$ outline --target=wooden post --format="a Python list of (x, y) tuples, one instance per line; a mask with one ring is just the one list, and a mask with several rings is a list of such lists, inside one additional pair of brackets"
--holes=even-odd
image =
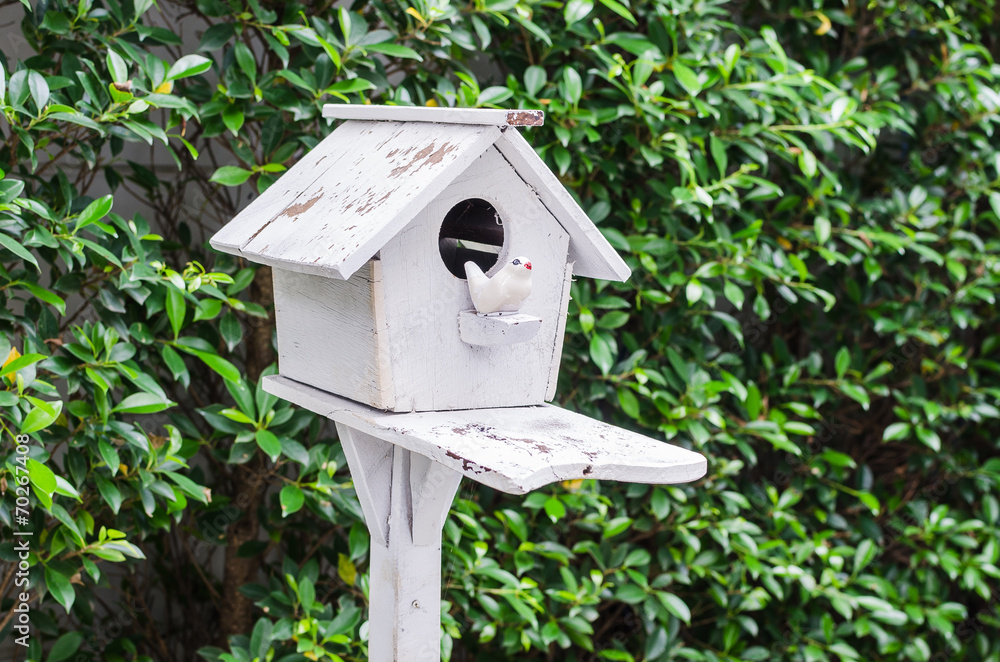
[(462, 476), (459, 472), (388, 442), (338, 422), (337, 427), (371, 536), (369, 603), (369, 661), (374, 662), (438, 662), (440, 658), (441, 557), (441, 530)]

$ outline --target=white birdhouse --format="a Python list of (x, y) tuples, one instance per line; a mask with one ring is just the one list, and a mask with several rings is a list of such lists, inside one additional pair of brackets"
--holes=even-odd
[(520, 111), (327, 105), (323, 116), (347, 120), (211, 239), (213, 247), (273, 267), (280, 374), (263, 378), (264, 390), (335, 421), (371, 538), (369, 657), (373, 662), (435, 662), (439, 660), (441, 529), (462, 476), (514, 495), (558, 481), (585, 478), (664, 484), (694, 481), (706, 473), (706, 459), (697, 453), (543, 403), (554, 395), (572, 277), (625, 280), (630, 270), (514, 127), (542, 124), (540, 111)]
[[(541, 123), (541, 112), (328, 105), (324, 117), (348, 119), (211, 239), (213, 247), (273, 267), (280, 375), (383, 410), (402, 412), (538, 405), (554, 397), (572, 276), (622, 281), (630, 275), (627, 266), (513, 125)], [(478, 288), (499, 309), (482, 316), (466, 279), (466, 265), (488, 277), (501, 276), (520, 257), (519, 275)], [(522, 299), (523, 274), (530, 274), (529, 295)]]

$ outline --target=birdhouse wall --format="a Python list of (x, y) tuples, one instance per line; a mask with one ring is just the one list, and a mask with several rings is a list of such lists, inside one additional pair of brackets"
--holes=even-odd
[[(384, 312), (395, 411), (421, 411), (535, 405), (554, 397), (573, 267), (567, 263), (569, 236), (495, 147), (490, 148), (380, 250), (382, 308)], [(532, 291), (519, 312), (541, 318), (540, 330), (531, 340), (511, 345), (486, 346), (466, 344), (459, 335), (458, 313), (474, 309), (466, 280), (452, 275), (440, 255), (438, 242), (443, 220), (454, 206), (472, 197), (491, 203), (502, 219), (504, 242), (496, 264), (486, 275), (493, 275), (515, 256), (527, 256), (532, 264)]]
[(280, 375), (380, 409), (393, 409), (394, 402), (388, 352), (389, 345), (384, 320), (376, 313), (383, 298), (379, 261), (373, 260), (361, 267), (348, 281), (274, 268), (273, 279)]

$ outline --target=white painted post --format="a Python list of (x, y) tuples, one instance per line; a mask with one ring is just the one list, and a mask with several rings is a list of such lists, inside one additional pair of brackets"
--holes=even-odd
[(371, 536), (369, 603), (369, 661), (374, 662), (438, 662), (440, 658), (441, 561), (441, 530), (462, 477), (460, 473), (388, 442), (338, 422), (337, 427)]

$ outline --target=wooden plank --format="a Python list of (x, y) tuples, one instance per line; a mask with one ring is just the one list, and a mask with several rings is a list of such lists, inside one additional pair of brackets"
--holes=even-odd
[(373, 535), (371, 549), (369, 599), (369, 662), (440, 662), (441, 560), (441, 529), (461, 477), (439, 465), (433, 467), (425, 460), (399, 447), (395, 447), (392, 460), (391, 484), (384, 487), (390, 503), (388, 544), (381, 544)]
[(545, 400), (550, 402), (554, 399), (558, 383), (558, 376), (565, 336), (565, 330), (568, 314), (568, 304), (571, 298), (571, 289), (573, 278), (574, 264), (571, 262), (566, 264), (562, 294), (559, 305), (559, 316), (557, 324), (555, 340), (549, 366), (548, 383)]
[(428, 122), (451, 124), (468, 124), (491, 125), (499, 127), (514, 126), (541, 126), (544, 122), (544, 110), (523, 110), (452, 108), (435, 107), (346, 104), (326, 104), (323, 108), (323, 117), (329, 119), (352, 120), (383, 121)]
[[(280, 373), (293, 379), (380, 408), (391, 408), (394, 402), (390, 367), (384, 348), (389, 344), (385, 322), (378, 314), (382, 296), (378, 261), (371, 261), (346, 281), (274, 268), (273, 273), (274, 295), (278, 333), (277, 338)], [(336, 348), (320, 347), (316, 343), (334, 337), (338, 343)]]
[[(459, 176), (401, 232), (380, 250), (386, 324), (391, 331), (390, 351), (395, 402), (393, 411), (428, 411), (540, 404), (544, 402), (563, 289), (569, 236), (497, 151), (491, 147)], [(494, 206), (502, 222), (504, 241), (496, 265), (486, 273), (492, 275), (513, 257), (524, 256), (532, 262), (532, 290), (519, 312), (542, 320), (539, 332), (528, 341), (510, 345), (470, 345), (461, 339), (458, 312), (473, 309), (467, 281), (453, 276), (441, 259), (438, 242), (443, 221), (453, 206), (470, 198), (482, 198)]]
[[(495, 126), (477, 125), (462, 126), (419, 122), (362, 122), (347, 121), (320, 144), (331, 143), (328, 157), (308, 172), (284, 175), (280, 190), (272, 196), (269, 189), (226, 226), (215, 243), (222, 251), (238, 244), (240, 253), (251, 260), (293, 271), (346, 279), (371, 258), (499, 137), (500, 131)], [(322, 174), (313, 179), (313, 172), (321, 170)]]
[(520, 313), (516, 314), (496, 316), (486, 316), (480, 315), (474, 310), (459, 312), (459, 323), (460, 335), (463, 341), (472, 345), (488, 346), (517, 344), (531, 340), (538, 332), (542, 324), (542, 319), (537, 317)]
[(383, 412), (273, 374), (264, 378), (263, 385), (265, 391), (327, 417), (425, 456), (474, 480), (508, 493), (523, 494), (553, 482), (586, 478), (657, 484), (687, 483), (698, 479), (706, 473), (706, 460), (700, 454), (550, 405), (543, 406), (435, 412), (396, 413)]
[(625, 282), (630, 275), (630, 269), (553, 173), (549, 169), (527, 141), (517, 131), (506, 130), (494, 145), (498, 149), (528, 185), (532, 187), (542, 202), (570, 234), (569, 261), (575, 263), (575, 273), (580, 276)]
[(383, 545), (389, 545), (390, 488), (392, 477), (392, 460), (395, 446), (385, 441), (349, 427), (341, 423), (336, 423), (338, 434), (348, 463), (365, 520), (373, 541)]
[(442, 528), (462, 478), (462, 474), (418, 454), (410, 453), (410, 484), (412, 503), (412, 537), (415, 545), (440, 545)]
[(269, 222), (293, 203), (305, 204), (309, 200), (308, 192), (320, 189), (326, 174), (332, 167), (339, 167), (344, 159), (351, 155), (341, 148), (339, 132), (343, 135), (351, 133), (351, 128), (340, 127), (303, 156), (262, 194), (254, 200), (210, 239), (210, 244), (219, 251), (243, 256), (242, 248), (248, 240), (265, 222)]

